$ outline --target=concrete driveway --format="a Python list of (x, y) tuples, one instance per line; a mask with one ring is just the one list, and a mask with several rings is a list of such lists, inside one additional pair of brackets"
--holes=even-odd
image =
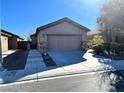
[(57, 52), (49, 52), (49, 54), (53, 59), (57, 65), (58, 66), (63, 66), (75, 64), (82, 62), (86, 60), (87, 59), (83, 58), (83, 56), (85, 53), (85, 51), (72, 51), (64, 52), (60, 51), (62, 52), (59, 51)]

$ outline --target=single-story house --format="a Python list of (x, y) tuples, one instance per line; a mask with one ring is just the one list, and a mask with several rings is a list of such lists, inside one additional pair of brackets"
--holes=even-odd
[(103, 31), (101, 30), (96, 29), (92, 30), (87, 33), (88, 39), (89, 40), (93, 38), (93, 36), (101, 34), (99, 35), (101, 35)]
[(63, 18), (61, 19), (56, 21), (43, 26), (37, 28), (36, 33), (30, 36), (34, 39), (31, 40), (38, 45), (37, 46), (38, 50), (42, 52), (47, 51), (70, 51), (81, 50), (82, 47), (85, 42), (87, 42), (87, 32), (91, 30), (86, 27), (81, 25), (68, 18)]
[(18, 47), (17, 43), (18, 41), (22, 41), (23, 39), (17, 35), (14, 34), (9, 32), (2, 29), (1, 30), (1, 40), (2, 52), (5, 51), (9, 50), (10, 49), (17, 49), (17, 45)]

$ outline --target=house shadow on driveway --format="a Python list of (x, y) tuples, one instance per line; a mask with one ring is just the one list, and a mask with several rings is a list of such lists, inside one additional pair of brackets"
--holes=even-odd
[(26, 50), (19, 50), (3, 58), (3, 64), (2, 64), (5, 69), (7, 69), (7, 71), (16, 70), (24, 69), (25, 67), (28, 55), (28, 52), (30, 51)]
[[(48, 74), (53, 74), (57, 73), (58, 69), (62, 67), (71, 65), (80, 63), (87, 60), (83, 58), (83, 56), (85, 53), (84, 51), (80, 51), (64, 52), (49, 52), (49, 54), (53, 59), (57, 65), (58, 66), (55, 66), (47, 67), (44, 62), (42, 58), (42, 57), (41, 53), (36, 50), (31, 50), (29, 53), (27, 61), (24, 69), (13, 70), (0, 72), (0, 83), (12, 83), (16, 81), (20, 81), (33, 80), (35, 79), (36, 80), (42, 77), (47, 77)], [(62, 73), (64, 73), (63, 71)], [(43, 76), (44, 75), (46, 76)]]

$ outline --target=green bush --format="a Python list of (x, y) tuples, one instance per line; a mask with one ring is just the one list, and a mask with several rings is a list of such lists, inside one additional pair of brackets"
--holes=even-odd
[(93, 36), (93, 37), (89, 42), (88, 44), (89, 48), (94, 49), (96, 53), (97, 52), (102, 52), (104, 49), (104, 40), (102, 36), (100, 35), (97, 35)]
[(88, 48), (92, 49), (96, 52), (103, 52), (104, 50), (108, 51), (109, 54), (111, 51), (112, 55), (113, 53), (120, 54), (122, 51), (124, 54), (124, 43), (115, 43), (105, 42), (102, 36), (100, 35), (94, 35), (96, 36), (92, 36), (94, 37), (89, 41), (87, 45), (88, 47)]
[(104, 43), (103, 46), (104, 44), (104, 50), (105, 50), (109, 51), (110, 49), (110, 45), (112, 44), (108, 43)]
[(115, 52), (122, 53), (120, 52), (124, 52), (124, 44), (117, 44), (115, 50)]
[(105, 50), (117, 53), (117, 54), (121, 54), (119, 53), (124, 52), (124, 44), (114, 43), (104, 43), (104, 50)]
[(119, 47), (119, 51), (124, 51), (124, 44), (120, 44)]
[(118, 46), (118, 44), (116, 43), (111, 43), (110, 45), (110, 49), (112, 52), (117, 50)]
[(104, 47), (100, 45), (96, 46), (93, 47), (93, 48), (95, 52), (103, 52), (104, 51)]

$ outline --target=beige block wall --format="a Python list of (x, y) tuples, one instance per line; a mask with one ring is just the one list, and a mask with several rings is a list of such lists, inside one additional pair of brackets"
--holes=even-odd
[(44, 33), (49, 34), (86, 34), (86, 32), (79, 28), (67, 22), (62, 22), (64, 23), (61, 23), (57, 25), (50, 27), (46, 29), (44, 29)]
[(1, 40), (2, 48), (2, 52), (5, 51), (9, 50), (8, 49), (8, 37), (4, 36), (1, 36)]

